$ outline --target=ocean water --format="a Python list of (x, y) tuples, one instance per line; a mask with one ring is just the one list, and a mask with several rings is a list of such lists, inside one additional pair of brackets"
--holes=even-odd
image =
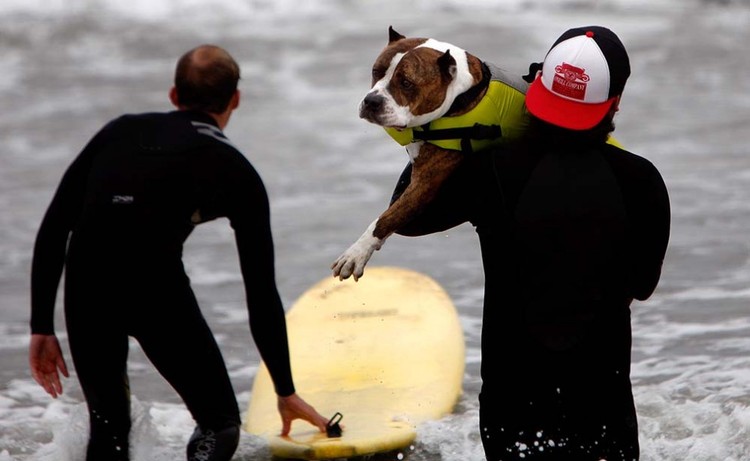
[[(750, 61), (746, 50), (750, 37), (750, 2), (737, 0), (414, 0), (128, 0), (3, 0), (0, 4), (0, 318), (0, 461), (83, 461), (87, 430), (86, 410), (74, 375), (64, 382), (64, 395), (53, 401), (31, 379), (27, 365), (30, 259), (36, 230), (64, 169), (102, 124), (121, 113), (171, 109), (167, 97), (176, 57), (199, 43), (216, 43), (228, 49), (243, 66), (242, 103), (225, 132), (260, 170), (270, 194), (280, 290), (287, 307), (311, 284), (330, 274), (329, 265), (386, 206), (396, 180), (408, 158), (379, 128), (358, 119), (357, 105), (369, 86), (371, 63), (386, 43), (389, 24), (404, 35), (432, 37), (453, 43), (505, 69), (522, 74), (531, 60), (540, 60), (560, 33), (572, 26), (599, 24), (614, 28), (629, 49), (633, 71), (616, 122), (618, 140), (658, 165), (671, 193), (674, 226), (661, 283), (651, 300), (633, 305), (633, 378), (644, 461), (750, 461), (750, 147)], [(419, 461), (483, 461), (478, 431), (479, 343), (483, 278), (476, 235), (468, 224), (440, 234), (421, 238), (392, 237), (369, 264), (406, 266), (431, 275), (446, 287), (459, 310), (468, 346), (464, 393), (452, 416), (422, 425), (408, 459)], [(242, 409), (246, 408), (259, 358), (248, 329), (243, 290), (230, 228), (225, 220), (199, 226), (186, 247), (186, 264), (205, 314), (221, 344)], [(184, 447), (194, 425), (180, 401), (133, 342), (129, 367), (134, 400), (133, 461), (184, 460)], [(271, 460), (263, 441), (244, 433), (235, 460)], [(57, 308), (57, 329), (68, 354), (61, 307)]]

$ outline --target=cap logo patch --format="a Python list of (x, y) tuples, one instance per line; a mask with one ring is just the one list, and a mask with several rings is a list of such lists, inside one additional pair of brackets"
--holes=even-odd
[(578, 100), (584, 101), (588, 82), (590, 78), (585, 72), (585, 69), (573, 66), (564, 62), (562, 64), (555, 67), (555, 74), (553, 78), (552, 86), (551, 90), (559, 95)]

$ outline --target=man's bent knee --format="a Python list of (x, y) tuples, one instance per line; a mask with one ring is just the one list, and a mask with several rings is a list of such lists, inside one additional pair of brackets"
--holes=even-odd
[(187, 447), (187, 461), (229, 461), (235, 452), (239, 443), (240, 433), (239, 426), (231, 426), (220, 430), (204, 429), (197, 427), (191, 437)]

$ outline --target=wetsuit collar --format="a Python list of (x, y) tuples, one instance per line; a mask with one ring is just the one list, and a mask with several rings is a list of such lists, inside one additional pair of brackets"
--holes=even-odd
[(218, 123), (215, 118), (207, 113), (201, 111), (193, 110), (189, 110), (177, 110), (173, 112), (178, 115), (192, 121), (196, 121), (209, 124), (218, 128)]

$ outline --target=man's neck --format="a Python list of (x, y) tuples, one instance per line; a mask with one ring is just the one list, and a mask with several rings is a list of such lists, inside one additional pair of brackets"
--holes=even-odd
[(225, 111), (223, 114), (208, 113), (216, 122), (219, 128), (222, 130), (226, 127), (229, 121), (231, 115), (231, 111)]

